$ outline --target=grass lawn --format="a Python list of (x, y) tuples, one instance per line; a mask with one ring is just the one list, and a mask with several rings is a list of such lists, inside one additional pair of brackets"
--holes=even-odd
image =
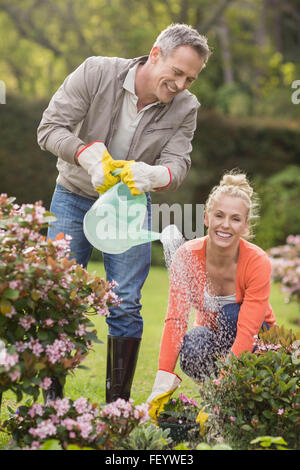
[[(151, 391), (157, 370), (158, 358), (160, 342), (168, 300), (168, 277), (166, 269), (153, 266), (143, 289), (142, 297), (144, 325), (144, 333), (131, 396), (138, 403), (145, 402)], [(106, 347), (107, 326), (104, 318), (94, 316), (92, 319), (98, 331), (98, 336), (104, 344), (97, 344), (84, 363), (90, 370), (77, 370), (75, 374), (68, 378), (65, 390), (65, 395), (75, 399), (81, 396), (88, 397), (92, 402), (105, 403)], [(286, 304), (284, 300), (284, 296), (277, 285), (273, 285), (271, 293), (271, 303), (279, 325), (283, 325), (296, 331), (300, 331), (300, 312), (299, 307), (296, 303)], [(179, 389), (175, 392), (175, 396), (182, 393), (192, 396), (196, 399), (199, 398), (197, 387), (192, 380), (183, 375), (177, 364), (176, 372), (184, 379)], [(8, 417), (6, 404), (14, 408), (16, 407), (15, 397), (10, 391), (4, 394), (1, 412), (1, 421)], [(91, 262), (88, 268), (90, 272), (95, 272), (100, 276), (105, 277), (103, 265), (101, 262)], [(9, 439), (5, 434), (0, 433), (0, 449), (5, 446)]]

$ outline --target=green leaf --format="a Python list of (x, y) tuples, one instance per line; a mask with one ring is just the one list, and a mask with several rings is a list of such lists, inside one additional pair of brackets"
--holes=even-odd
[(48, 334), (46, 331), (41, 330), (40, 329), (38, 333), (38, 337), (41, 341), (45, 341), (47, 340), (49, 335)]
[(75, 444), (71, 444), (69, 445), (68, 445), (66, 450), (94, 450), (93, 448), (87, 447), (79, 447), (79, 446)]
[(270, 436), (260, 436), (250, 441), (250, 444), (254, 444), (259, 443), (263, 447), (269, 447), (273, 444), (278, 445), (287, 445), (287, 442), (280, 436), (274, 436), (276, 437)]
[(0, 310), (1, 314), (5, 315), (10, 312), (11, 312), (12, 307), (11, 303), (8, 299), (4, 298), (1, 298), (0, 303)]
[[(205, 443), (201, 443), (197, 445), (196, 450), (212, 450), (211, 446), (209, 444)], [(183, 449), (179, 449), (177, 450), (181, 450)]]
[(84, 365), (81, 364), (77, 366), (77, 369), (88, 370), (90, 370), (90, 368)]
[(246, 424), (245, 424), (241, 426), (241, 430), (242, 429), (245, 431), (252, 431), (252, 427), (250, 425)]
[(46, 212), (44, 217), (43, 219), (45, 223), (49, 223), (53, 222), (57, 220), (55, 216), (53, 215), (47, 215), (51, 213), (47, 212), (49, 213)]
[(268, 419), (272, 419), (274, 417), (274, 413), (268, 410), (264, 410), (262, 414), (263, 414), (264, 417)]
[(11, 415), (15, 415), (16, 410), (14, 410), (8, 405), (7, 404), (7, 409)]
[(3, 294), (6, 299), (15, 300), (19, 297), (19, 291), (15, 289), (7, 288), (4, 292)]
[(257, 396), (253, 396), (253, 398), (255, 401), (262, 402), (263, 401), (263, 397), (259, 395)]
[(58, 440), (52, 439), (46, 441), (45, 442), (40, 449), (41, 450), (62, 450), (62, 448)]
[(44, 363), (40, 362), (36, 363), (35, 362), (34, 369), (37, 371), (41, 370), (47, 367), (46, 366)]
[(224, 444), (219, 443), (221, 444), (217, 444), (213, 446), (212, 450), (232, 450), (232, 449), (229, 445), (222, 443)]
[(98, 344), (103, 344), (103, 341), (99, 339), (96, 335), (97, 334), (95, 334), (91, 332), (85, 334), (85, 338)]

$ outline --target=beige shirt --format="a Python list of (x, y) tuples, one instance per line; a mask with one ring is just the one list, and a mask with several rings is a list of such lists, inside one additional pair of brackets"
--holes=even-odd
[(118, 121), (118, 127), (112, 138), (110, 146), (110, 152), (114, 159), (120, 160), (124, 160), (128, 154), (132, 139), (144, 112), (148, 109), (160, 103), (159, 100), (146, 106), (138, 112), (137, 109), (138, 98), (135, 93), (135, 81), (136, 71), (139, 64), (136, 64), (133, 68), (129, 69), (123, 85), (125, 91), (124, 98)]

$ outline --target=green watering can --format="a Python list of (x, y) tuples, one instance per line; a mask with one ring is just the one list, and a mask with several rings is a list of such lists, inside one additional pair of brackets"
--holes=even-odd
[[(119, 254), (124, 252), (134, 246), (160, 239), (160, 234), (142, 229), (147, 211), (147, 199), (144, 193), (134, 197), (125, 183), (119, 182), (99, 197), (84, 217), (83, 225), (84, 233), (87, 239), (95, 248), (106, 253), (113, 254)], [(120, 169), (112, 171), (112, 175), (116, 176), (120, 173)]]

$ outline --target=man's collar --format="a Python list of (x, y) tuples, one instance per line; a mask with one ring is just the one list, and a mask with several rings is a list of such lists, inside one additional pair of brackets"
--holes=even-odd
[(138, 64), (142, 64), (146, 62), (148, 60), (148, 56), (142, 56), (137, 58), (131, 59), (129, 63), (127, 63), (126, 67), (119, 73), (117, 78), (118, 78), (123, 84), (129, 70), (133, 67)]
[(134, 66), (129, 69), (126, 76), (123, 84), (123, 88), (135, 95), (135, 81), (136, 71), (139, 64), (137, 62)]

